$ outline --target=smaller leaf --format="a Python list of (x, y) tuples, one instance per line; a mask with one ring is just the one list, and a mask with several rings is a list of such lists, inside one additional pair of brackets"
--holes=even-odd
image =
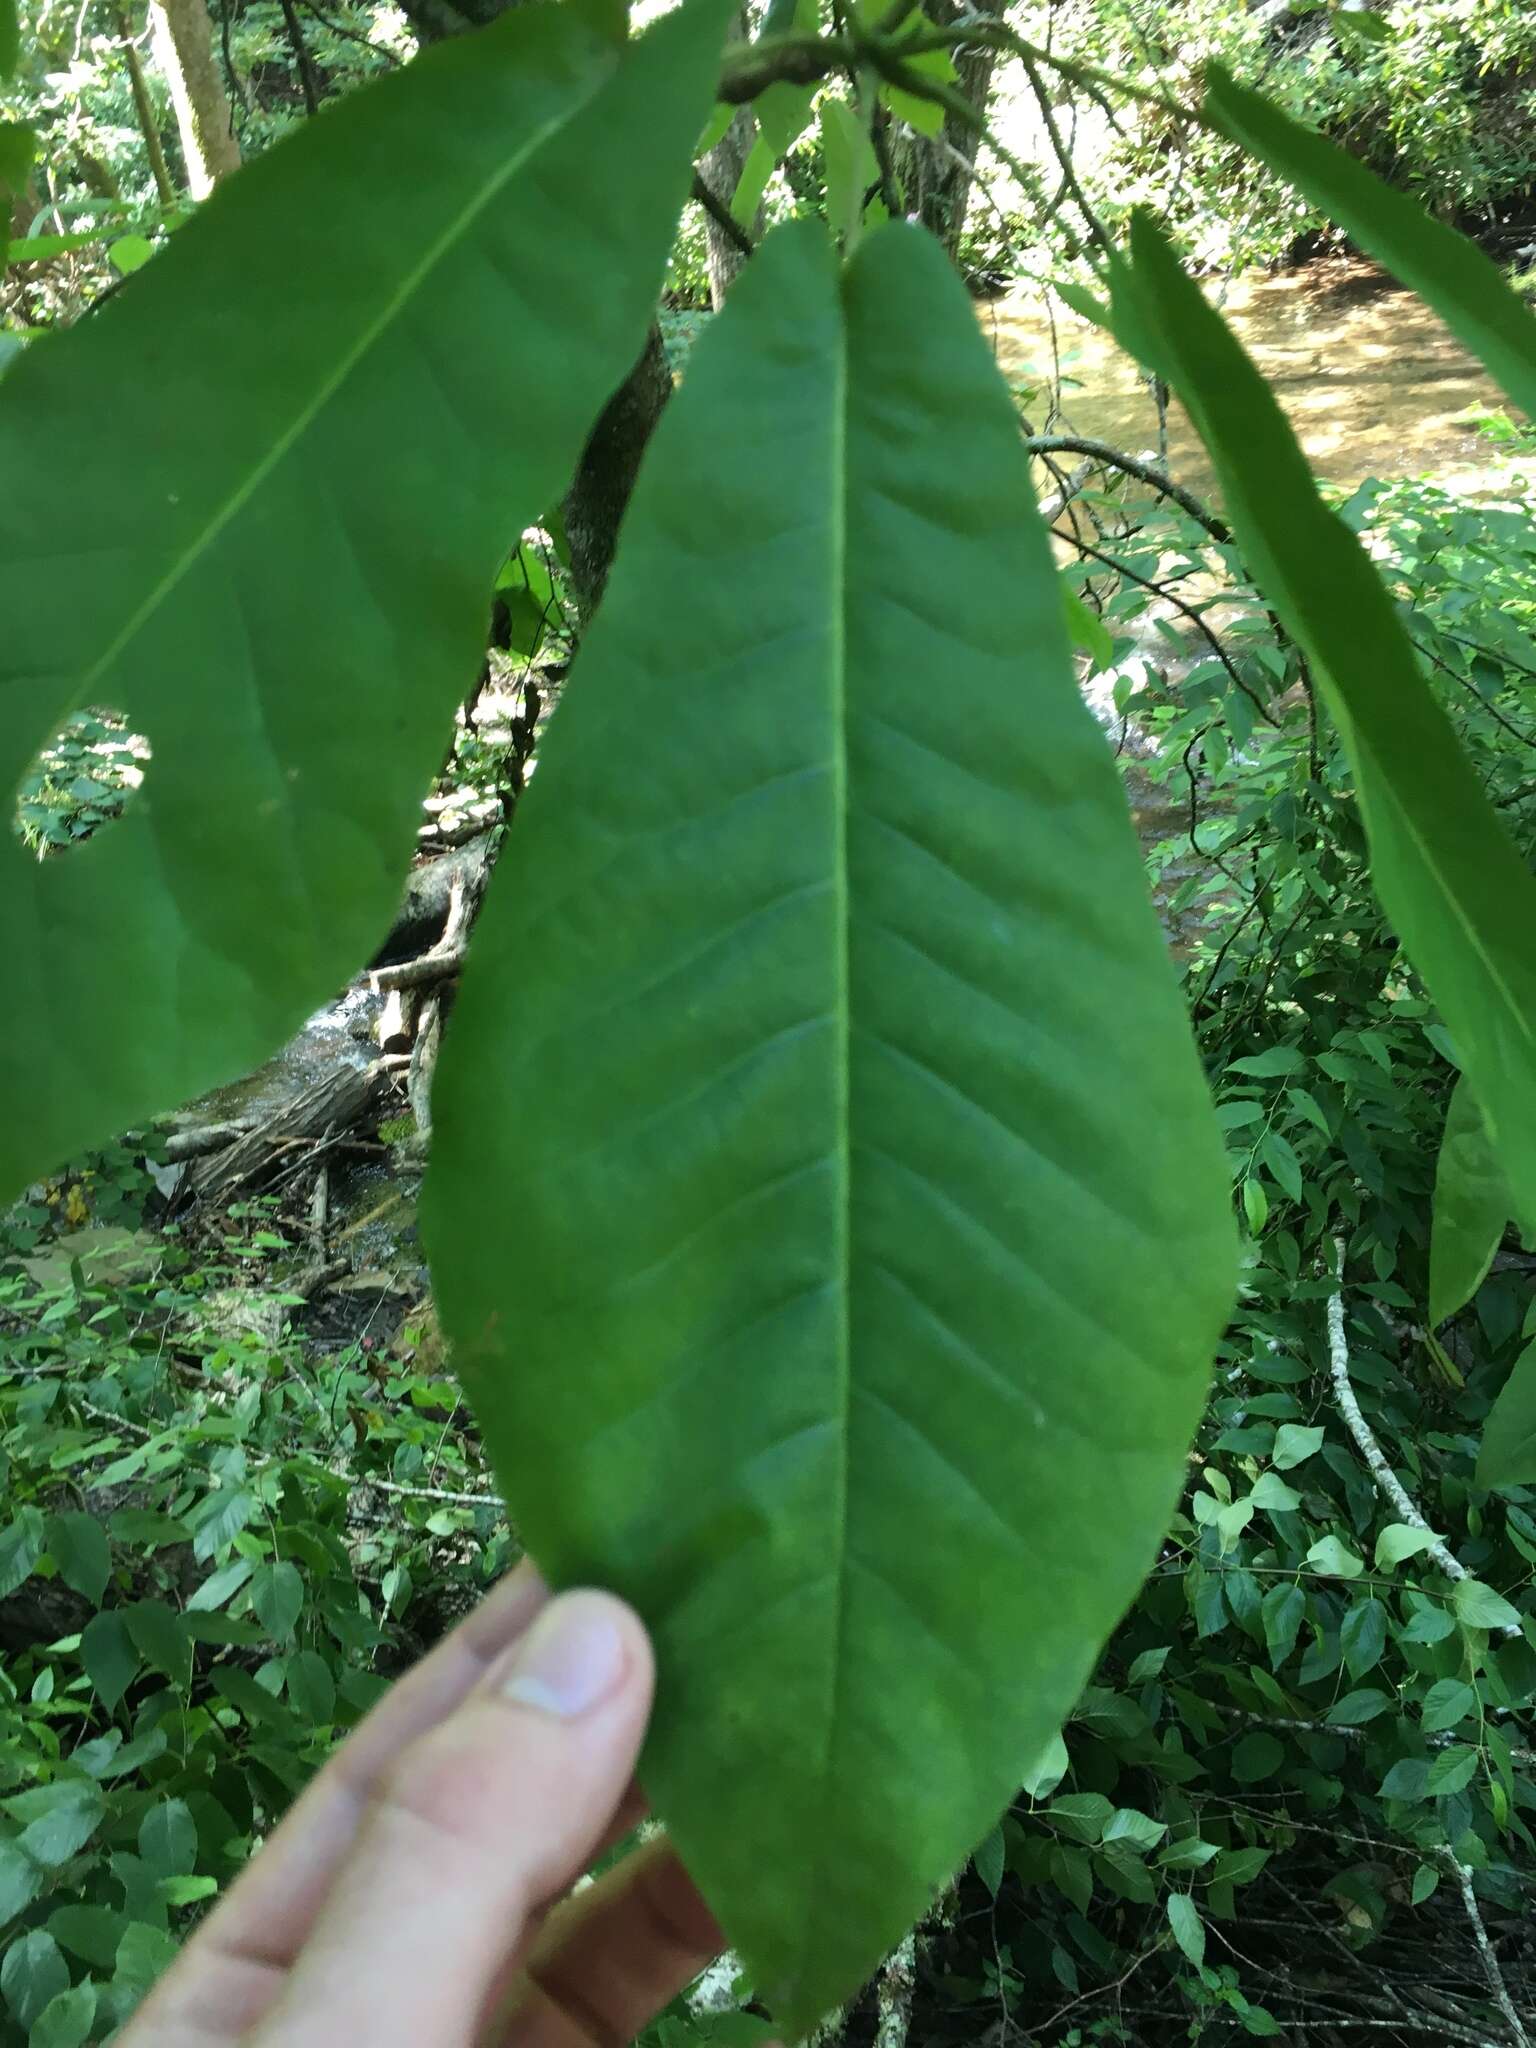
[(1482, 1115), (1464, 1077), (1453, 1090), (1437, 1161), (1430, 1254), (1430, 1319), (1437, 1326), (1456, 1314), (1477, 1292), (1489, 1270), (1515, 1205), (1508, 1181), (1488, 1139)]
[(68, 1988), (71, 1974), (52, 1933), (36, 1928), (11, 1940), (0, 1965), (0, 1993), (23, 2036), (27, 2034), (38, 2015), (58, 1993)]
[(237, 1556), (211, 1574), (193, 1592), (186, 1602), (186, 1613), (201, 1614), (217, 1610), (250, 1580), (256, 1568), (250, 1559)]
[(1211, 1867), (1212, 1883), (1223, 1883), (1239, 1886), (1253, 1881), (1262, 1872), (1270, 1858), (1271, 1852), (1267, 1848), (1246, 1847), (1221, 1851)]
[(99, 1603), (106, 1589), (111, 1573), (110, 1549), (106, 1532), (97, 1518), (82, 1512), (50, 1515), (45, 1526), (46, 1546), (65, 1584), (95, 1605)]
[(871, 140), (847, 101), (829, 95), (822, 103), (820, 118), (827, 197), (827, 219), (834, 233), (850, 252), (857, 239), (863, 217), (866, 193), (878, 181), (878, 167)]
[(1204, 1867), (1220, 1853), (1216, 1845), (1194, 1836), (1166, 1845), (1156, 1859), (1157, 1867), (1167, 1869), (1194, 1869)]
[(1069, 1768), (1069, 1757), (1064, 1740), (1059, 1732), (1049, 1740), (1033, 1763), (1022, 1775), (1022, 1787), (1027, 1796), (1038, 1800), (1049, 1796), (1064, 1779)]
[(7, 1798), (2, 1805), (11, 1816), (25, 1823), (17, 1840), (19, 1848), (35, 1862), (50, 1870), (58, 1867), (75, 1855), (92, 1836), (105, 1814), (106, 1801), (98, 1783), (90, 1779), (71, 1778)]
[(81, 2048), (89, 2040), (96, 2016), (97, 1992), (94, 1984), (87, 1981), (57, 1995), (44, 2009), (33, 2026), (28, 2048)]
[(1098, 1842), (1114, 1810), (1111, 1802), (1101, 1793), (1091, 1792), (1065, 1795), (1045, 1809), (1045, 1817), (1057, 1830), (1073, 1839), (1090, 1845)]
[(303, 1581), (296, 1567), (286, 1560), (264, 1565), (255, 1573), (251, 1585), (251, 1602), (255, 1612), (272, 1637), (280, 1642), (291, 1638), (304, 1603)]
[(1301, 1505), (1301, 1496), (1274, 1472), (1264, 1472), (1255, 1483), (1247, 1499), (1252, 1506), (1278, 1512), (1293, 1512)]
[(330, 1667), (322, 1656), (314, 1650), (299, 1650), (288, 1657), (285, 1682), (288, 1699), (298, 1713), (314, 1727), (329, 1726), (334, 1716), (336, 1693), (335, 1683)]
[(1488, 1416), (1476, 1468), (1476, 1483), (1487, 1488), (1524, 1484), (1536, 1479), (1536, 1339), (1522, 1349)]
[(1478, 1751), (1473, 1747), (1457, 1746), (1443, 1751), (1435, 1758), (1428, 1771), (1425, 1789), (1428, 1796), (1448, 1796), (1465, 1788), (1478, 1770), (1480, 1759)]
[(1441, 1872), (1436, 1865), (1425, 1863), (1416, 1867), (1411, 1888), (1411, 1903), (1416, 1906), (1424, 1903), (1433, 1895), (1439, 1884)]
[(1315, 1571), (1323, 1575), (1352, 1579), (1358, 1577), (1364, 1569), (1363, 1561), (1336, 1537), (1330, 1535), (1313, 1544), (1307, 1553), (1306, 1561)]
[(1436, 1682), (1425, 1697), (1421, 1711), (1421, 1725), (1428, 1732), (1443, 1732), (1454, 1727), (1477, 1708), (1477, 1695), (1473, 1687), (1463, 1681), (1447, 1678)]
[(1274, 1735), (1256, 1731), (1242, 1738), (1234, 1748), (1231, 1764), (1231, 1775), (1239, 1784), (1253, 1784), (1272, 1776), (1284, 1761), (1285, 1747)]
[(1102, 1842), (1124, 1841), (1140, 1851), (1147, 1852), (1156, 1847), (1168, 1832), (1166, 1824), (1160, 1823), (1138, 1809), (1123, 1807), (1115, 1810), (1103, 1829)]
[(1430, 1766), (1427, 1760), (1418, 1758), (1403, 1758), (1394, 1764), (1387, 1773), (1380, 1787), (1380, 1797), (1407, 1802), (1416, 1801), (1425, 1797)]
[(138, 1851), (142, 1860), (159, 1877), (179, 1876), (191, 1872), (195, 1866), (198, 1844), (196, 1827), (187, 1804), (178, 1798), (159, 1801), (146, 1813), (139, 1827)]
[(1005, 1848), (1002, 1828), (1000, 1824), (992, 1829), (974, 1853), (972, 1861), (977, 1872), (994, 1900), (999, 1892), (1005, 1868)]
[(128, 1633), (134, 1645), (148, 1663), (180, 1686), (189, 1684), (192, 1665), (192, 1645), (190, 1635), (182, 1616), (161, 1600), (142, 1600), (122, 1611)]
[(1456, 1583), (1452, 1597), (1457, 1618), (1467, 1627), (1488, 1630), (1519, 1627), (1520, 1615), (1509, 1601), (1483, 1582), (1473, 1579), (1463, 1579)]
[(1440, 1606), (1427, 1606), (1418, 1610), (1398, 1633), (1398, 1640), (1404, 1643), (1430, 1645), (1443, 1640), (1454, 1631), (1455, 1621), (1450, 1612)]
[(8, 1527), (0, 1533), (0, 1600), (9, 1597), (31, 1574), (44, 1549), (44, 1519), (37, 1509), (23, 1508)]
[[(947, 112), (940, 101), (906, 91), (891, 83), (881, 88), (881, 97), (896, 117), (925, 137), (935, 139), (942, 135)], [(940, 49), (917, 54), (902, 61), (903, 72), (927, 77), (940, 84), (954, 85), (959, 77), (949, 50)]]
[(1325, 1718), (1329, 1726), (1362, 1726), (1392, 1708), (1395, 1702), (1392, 1696), (1376, 1688), (1363, 1688), (1344, 1695), (1330, 1707)]
[(1412, 1557), (1422, 1554), (1444, 1539), (1434, 1532), (1395, 1522), (1384, 1527), (1377, 1538), (1374, 1557), (1377, 1570), (1387, 1570)]
[(1264, 1597), (1261, 1609), (1266, 1641), (1272, 1663), (1278, 1667), (1294, 1647), (1306, 1610), (1306, 1596), (1301, 1587), (1295, 1584), (1280, 1583), (1270, 1588)]
[(1205, 1929), (1193, 1900), (1186, 1892), (1169, 1892), (1166, 1909), (1169, 1923), (1179, 1947), (1189, 1961), (1198, 1968), (1203, 1967), (1206, 1944)]
[(12, 1841), (0, 1840), (0, 1925), (13, 1920), (35, 1899), (44, 1884), (44, 1874), (40, 1866)]
[(1277, 1428), (1271, 1462), (1276, 1470), (1287, 1471), (1306, 1461), (1320, 1449), (1325, 1436), (1324, 1427), (1286, 1423)]
[(1352, 1678), (1359, 1679), (1379, 1662), (1387, 1637), (1387, 1610), (1381, 1602), (1373, 1598), (1367, 1598), (1352, 1605), (1345, 1615), (1340, 1628), (1340, 1645), (1344, 1662)]

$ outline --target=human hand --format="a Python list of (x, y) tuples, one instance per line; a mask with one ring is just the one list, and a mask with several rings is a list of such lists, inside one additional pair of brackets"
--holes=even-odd
[(575, 1592), (557, 1598), (523, 1565), (377, 1705), (306, 1791), (131, 2021), (119, 2048), (527, 2048), (610, 2048), (626, 2042), (720, 1950), (720, 1933), (675, 1855), (661, 1839), (641, 1848), (595, 1884), (557, 1905), (594, 1859), (636, 1824), (644, 1804), (631, 1776), (653, 1699), (653, 1660), (644, 1628), (631, 1610), (605, 1593)]

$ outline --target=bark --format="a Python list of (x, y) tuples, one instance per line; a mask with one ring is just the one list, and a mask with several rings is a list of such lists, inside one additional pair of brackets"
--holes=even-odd
[(191, 197), (204, 200), (219, 180), (239, 167), (241, 158), (223, 82), (214, 53), (212, 31), (205, 0), (149, 0), (153, 47), (173, 100)]
[[(720, 142), (707, 152), (700, 165), (700, 176), (711, 192), (729, 209), (756, 136), (756, 121), (745, 107), (735, 115)], [(706, 232), (711, 303), (717, 313), (746, 259), (744, 250), (726, 234), (716, 221), (706, 215)], [(733, 21), (731, 40), (745, 43), (751, 35), (750, 21), (744, 9)], [(761, 236), (763, 221), (761, 207), (751, 229), (754, 239)]]
[(319, 75), (305, 37), (293, 0), (280, 0), (286, 35), (295, 63), (307, 114), (312, 116), (319, 113), (322, 95)]
[(390, 935), (372, 964), (375, 969), (413, 959), (445, 941), (455, 903), (466, 889), (477, 899), (489, 874), (491, 834), (485, 831), (466, 845), (416, 868), (410, 875)]
[(619, 529), (646, 448), (674, 387), (659, 327), (652, 327), (638, 363), (605, 408), (584, 451), (563, 509), (573, 577), (585, 619), (589, 619), (601, 597), (616, 549)]
[[(898, 169), (908, 206), (955, 258), (966, 221), (979, 142), (979, 130), (949, 113), (940, 137), (931, 139), (911, 133), (899, 154)], [(990, 48), (962, 49), (956, 53), (957, 89), (974, 107), (985, 110), (998, 55)], [(957, 0), (933, 0), (927, 11), (941, 28), (972, 12), (1002, 17), (1004, 0), (977, 0), (974, 8)]]
[[(726, 207), (730, 207), (755, 137), (755, 124), (750, 114), (745, 109), (735, 115), (722, 139), (704, 157), (699, 168), (702, 180)], [(718, 312), (746, 259), (745, 253), (708, 214), (705, 218), (708, 271), (712, 309)], [(762, 231), (762, 211), (760, 207), (752, 232), (757, 236)]]
[(161, 206), (169, 209), (175, 205), (177, 196), (169, 171), (155, 111), (129, 17), (125, 9), (117, 16), (133, 103)]
[(288, 1099), (279, 1109), (225, 1151), (192, 1165), (189, 1177), (193, 1193), (202, 1201), (223, 1202), (244, 1194), (298, 1167), (329, 1140), (357, 1126), (376, 1104), (386, 1077), (381, 1065), (362, 1068), (342, 1065), (313, 1086)]

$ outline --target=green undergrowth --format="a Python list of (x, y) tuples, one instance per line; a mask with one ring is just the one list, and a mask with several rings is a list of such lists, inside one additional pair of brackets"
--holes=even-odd
[[(919, 1939), (914, 2039), (969, 2039), (1006, 2014), (1019, 2042), (1154, 2042), (1275, 2036), (1327, 1990), (1336, 2016), (1370, 2017), (1377, 1978), (1416, 1940), (1447, 1959), (1448, 2041), (1494, 2026), (1460, 1893), (1466, 1871), (1496, 1941), (1533, 1874), (1536, 1493), (1476, 1486), (1480, 1426), (1536, 1321), (1530, 1268), (1514, 1239), (1467, 1311), (1436, 1332), (1426, 1312), (1431, 1177), (1457, 1053), (1371, 895), (1353, 788), (1336, 738), (1231, 551), (1184, 515), (1115, 492), (1097, 499), (1098, 553), (1068, 575), (1103, 623), (1094, 679), (1126, 765), (1152, 879), (1177, 944), (1219, 1108), (1246, 1246), (1243, 1288), (1177, 1517), (1143, 1591), (1067, 1727)], [(398, 1330), (327, 1335), (289, 1284), (304, 1250), (282, 1214), (258, 1204), (197, 1231), (150, 1226), (130, 1271), (106, 1280), (69, 1257), (82, 1222), (136, 1231), (156, 1199), (142, 1144), (133, 1139), (36, 1191), (10, 1219), (0, 1280), (0, 1859), (0, 2042), (50, 2048), (105, 2039), (347, 1727), (516, 1555), (425, 1309), (413, 1304)], [(1388, 569), (1442, 701), (1521, 847), (1536, 833), (1536, 543), (1519, 505), (1469, 504), (1425, 484), (1370, 484), (1341, 508)], [(1380, 1451), (1467, 1576), (1458, 1582), (1377, 1484), (1341, 1410), (1327, 1326), (1341, 1245), (1347, 1378)], [(753, 2033), (751, 2014), (701, 2017), (680, 2001), (656, 2031), (666, 2046)], [(229, 1317), (231, 1295), (265, 1299), (266, 1322)]]

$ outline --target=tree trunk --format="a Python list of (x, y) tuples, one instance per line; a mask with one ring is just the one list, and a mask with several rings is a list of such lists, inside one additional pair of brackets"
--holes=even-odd
[(177, 196), (168, 168), (156, 114), (128, 13), (124, 8), (117, 17), (129, 82), (137, 118), (160, 203), (168, 209), (175, 205)]
[(605, 408), (585, 449), (563, 509), (573, 577), (585, 619), (590, 617), (600, 600), (616, 549), (619, 529), (645, 450), (674, 387), (659, 327), (653, 325), (639, 361)]
[(214, 54), (212, 30), (205, 0), (150, 0), (153, 49), (169, 88), (176, 114), (190, 194), (197, 201), (206, 198), (219, 180), (240, 166), (241, 155), (224, 86)]
[[(908, 207), (944, 245), (952, 258), (957, 256), (969, 204), (980, 137), (978, 129), (953, 114), (946, 114), (942, 136), (933, 140), (911, 133), (899, 154), (898, 167)], [(978, 111), (986, 108), (998, 55), (993, 49), (964, 47), (956, 55), (957, 89)], [(972, 9), (957, 0), (933, 0), (928, 11), (939, 26), (947, 26)], [(1005, 0), (976, 0), (975, 12), (1002, 17)]]
[[(707, 152), (699, 167), (701, 177), (715, 195), (730, 209), (757, 132), (757, 124), (751, 112), (744, 107), (735, 115), (720, 142)], [(707, 259), (712, 308), (718, 313), (729, 289), (745, 262), (745, 252), (706, 214)], [(744, 42), (750, 39), (752, 25), (745, 10), (735, 18), (731, 32), (732, 41)], [(760, 207), (751, 229), (755, 239), (762, 231), (762, 211)]]

